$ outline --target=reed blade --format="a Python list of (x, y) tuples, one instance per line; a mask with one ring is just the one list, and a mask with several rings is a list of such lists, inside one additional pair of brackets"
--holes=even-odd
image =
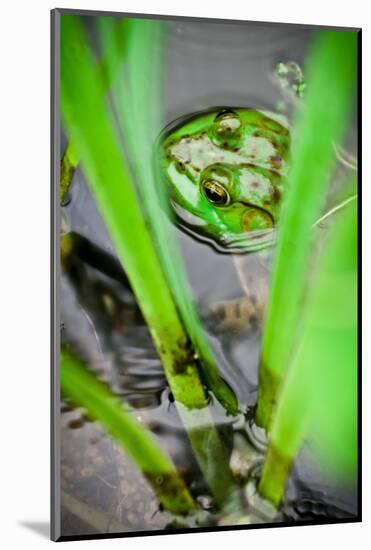
[(278, 506), (282, 499), (287, 479), (293, 462), (305, 438), (308, 438), (317, 460), (317, 466), (334, 479), (353, 484), (357, 473), (357, 277), (357, 208), (354, 200), (340, 215), (333, 227), (322, 252), (318, 269), (310, 296), (306, 318), (303, 324), (300, 343), (283, 386), (273, 420), (268, 451), (259, 488), (260, 494)]
[(291, 165), (278, 234), (270, 293), (267, 308), (260, 364), (258, 402), (256, 421), (261, 426), (269, 430), (274, 409), (277, 403), (277, 392), (289, 366), (291, 355), (300, 336), (300, 327), (305, 305), (305, 297), (313, 240), (312, 226), (320, 216), (328, 190), (332, 172), (335, 162), (334, 143), (342, 143), (350, 116), (355, 87), (356, 53), (356, 33), (352, 32), (319, 32), (310, 56), (307, 71), (307, 92), (305, 101), (294, 125)]
[[(87, 45), (87, 37), (80, 19), (76, 16), (63, 14), (62, 21), (61, 103), (64, 124), (77, 149), (87, 181), (108, 229), (119, 258), (124, 268), (150, 330), (164, 368), (165, 373), (202, 471), (220, 507), (228, 501), (240, 505), (238, 494), (229, 468), (226, 450), (222, 444), (209, 409), (204, 387), (200, 378), (194, 348), (186, 332), (164, 270), (161, 264), (155, 241), (156, 237), (133, 181), (139, 169), (130, 156), (130, 166), (124, 153), (123, 140), (130, 140), (133, 126), (132, 121), (123, 136), (104, 81), (95, 70), (95, 62), (91, 51)], [(136, 151), (140, 166), (148, 160), (141, 149)], [(135, 90), (131, 89), (130, 93), (135, 95)], [(143, 152), (147, 150), (144, 141)], [(198, 429), (199, 421), (203, 426)]]
[(115, 440), (131, 458), (149, 482), (165, 509), (175, 514), (186, 514), (196, 509), (196, 505), (183, 480), (178, 474), (171, 460), (159, 446), (149, 431), (140, 423), (136, 419), (133, 412), (116, 396), (86, 368), (82, 361), (68, 350), (64, 348), (61, 353), (60, 367), (62, 395), (72, 401), (76, 406), (83, 407), (90, 417), (99, 421), (105, 432), (112, 436)]
[(157, 151), (159, 135), (164, 125), (162, 109), (164, 92), (164, 49), (166, 45), (166, 23), (155, 21), (130, 19), (128, 24), (129, 28), (129, 38), (126, 44), (126, 56), (120, 72), (116, 70), (115, 58), (121, 56), (121, 46), (116, 34), (112, 32), (114, 20), (107, 18), (99, 18), (98, 23), (106, 60), (112, 59), (111, 72), (116, 74), (109, 77), (112, 84), (111, 90), (116, 110), (128, 149), (131, 169), (138, 187), (138, 192), (152, 232), (156, 239), (156, 245), (168, 283), (187, 331), (200, 358), (199, 367), (205, 383), (230, 414), (238, 414), (238, 404), (235, 394), (220, 375), (215, 358), (206, 337), (198, 315), (192, 292), (189, 286), (183, 261), (172, 227), (173, 215), (170, 209), (167, 187), (160, 172)]

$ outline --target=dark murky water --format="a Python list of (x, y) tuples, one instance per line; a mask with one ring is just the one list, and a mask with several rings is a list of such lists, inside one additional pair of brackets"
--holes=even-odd
[[(167, 387), (160, 362), (124, 274), (118, 265), (110, 239), (79, 168), (75, 175), (68, 203), (63, 209), (63, 223), (66, 229), (77, 234), (80, 244), (67, 274), (62, 276), (61, 295), (62, 339), (74, 346), (101, 378), (109, 383), (114, 391), (135, 409), (136, 417), (149, 426), (163, 447), (167, 450), (206, 510), (211, 506), (206, 487), (199, 481), (200, 475)], [(166, 108), (164, 126), (176, 118), (217, 105), (237, 105), (275, 110), (283, 96), (272, 75), (277, 62), (295, 61), (302, 64), (312, 31), (288, 27), (178, 21), (170, 23), (167, 56)], [(153, 491), (130, 461), (98, 427), (84, 418), (81, 411), (72, 409), (62, 403), (62, 532), (66, 535), (86, 533), (162, 529), (173, 522), (169, 514), (159, 510)], [(235, 391), (245, 411), (255, 404), (263, 306), (253, 316), (243, 301), (246, 297), (243, 277), (241, 282), (233, 256), (219, 254), (211, 247), (177, 230), (189, 277), (201, 316), (225, 378)], [(356, 489), (341, 486), (317, 470), (308, 442), (297, 459), (287, 492), (287, 501), (277, 520), (293, 521), (348, 517), (356, 513)], [(241, 476), (262, 455), (251, 449), (246, 433), (246, 418), (228, 419), (215, 407), (215, 415), (229, 449), (232, 468)], [(269, 257), (261, 258), (255, 253), (239, 258), (239, 269), (250, 278), (250, 286), (259, 294), (261, 283), (269, 279)], [(294, 101), (286, 98), (286, 114), (290, 116)], [(202, 519), (206, 525), (214, 522), (211, 514)], [(251, 462), (243, 463), (243, 454), (251, 457)], [(260, 522), (264, 516), (257, 514), (255, 520)]]

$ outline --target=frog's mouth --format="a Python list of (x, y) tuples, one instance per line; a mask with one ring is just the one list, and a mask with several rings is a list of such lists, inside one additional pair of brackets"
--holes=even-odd
[[(259, 209), (264, 215), (269, 217), (271, 223), (268, 227), (236, 233), (227, 231), (222, 234), (212, 233), (203, 220), (187, 211), (174, 201), (172, 201), (172, 209), (175, 216), (176, 225), (183, 231), (199, 241), (209, 245), (220, 253), (228, 254), (233, 253), (242, 254), (259, 250), (273, 245), (276, 237), (276, 232), (271, 215), (263, 209)], [(250, 210), (247, 209), (243, 216), (248, 217)]]
[(219, 239), (225, 251), (229, 253), (241, 253), (239, 254), (260, 250), (273, 245), (275, 240), (276, 232), (274, 227), (263, 229), (250, 231), (236, 235), (237, 234), (224, 235)]

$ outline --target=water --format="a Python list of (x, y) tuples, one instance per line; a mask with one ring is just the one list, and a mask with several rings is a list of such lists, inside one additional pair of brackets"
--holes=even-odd
[[(120, 269), (109, 237), (82, 174), (78, 168), (62, 214), (64, 228), (82, 237), (67, 275), (62, 275), (61, 296), (62, 339), (72, 345), (102, 379), (135, 410), (136, 417), (150, 427), (161, 445), (165, 448), (188, 483), (205, 513), (193, 525), (204, 525), (238, 523), (242, 518), (220, 518), (213, 515), (213, 502), (201, 477), (163, 374), (161, 365), (124, 273)], [(252, 107), (271, 110), (283, 107), (289, 119), (296, 100), (292, 95), (284, 95), (273, 73), (278, 62), (294, 61), (302, 65), (313, 31), (288, 27), (183, 21), (169, 22), (164, 127), (180, 117), (219, 105)], [(256, 402), (258, 361), (261, 338), (261, 325), (270, 271), (270, 253), (241, 255), (237, 260), (231, 255), (217, 253), (215, 248), (176, 229), (189, 278), (202, 320), (224, 377), (237, 394), (243, 410), (247, 413)], [(62, 403), (62, 489), (65, 494), (62, 522), (63, 534), (163, 529), (175, 520), (159, 508), (152, 490), (131, 462), (101, 430), (78, 410)], [(356, 513), (356, 492), (354, 488), (341, 486), (317, 470), (308, 443), (298, 458), (288, 486), (287, 500), (277, 520), (296, 521), (308, 519), (348, 517)], [(214, 400), (210, 406), (229, 455), (232, 468), (244, 492), (247, 477), (259, 469), (264, 449), (264, 438), (252, 428), (247, 430), (245, 415), (235, 419), (225, 416)], [(263, 509), (250, 485), (245, 501), (250, 503), (250, 515), (243, 518), (243, 522), (268, 521), (270, 513)], [(251, 295), (255, 300), (253, 309)]]
[(277, 26), (252, 25), (237, 25), (210, 22), (202, 23), (181, 21), (171, 24), (168, 53), (168, 74), (166, 100), (166, 120), (170, 122), (181, 116), (216, 105), (256, 107), (275, 110), (276, 103), (280, 98), (273, 76), (274, 68), (278, 62), (295, 61), (302, 63), (310, 39), (313, 31), (294, 28), (281, 28)]

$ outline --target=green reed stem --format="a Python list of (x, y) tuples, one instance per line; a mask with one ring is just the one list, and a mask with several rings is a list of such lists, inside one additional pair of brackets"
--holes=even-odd
[[(116, 63), (114, 67), (110, 61), (110, 67), (108, 71), (107, 60), (103, 57), (96, 66), (97, 75), (104, 83), (106, 90), (108, 90), (119, 65), (119, 61), (125, 58), (125, 54), (126, 46), (130, 30), (127, 19), (115, 19), (114, 23), (112, 27), (112, 31), (119, 46), (121, 51), (121, 59), (116, 58)], [(67, 145), (62, 157), (61, 163), (60, 184), (60, 203), (63, 207), (64, 200), (72, 182), (73, 177), (80, 160), (74, 141), (70, 141)]]
[[(61, 97), (63, 120), (71, 138), (78, 147), (79, 154), (88, 183), (96, 200), (113, 242), (144, 316), (161, 359), (169, 385), (176, 401), (202, 471), (218, 503), (222, 505), (229, 499), (239, 505), (231, 474), (229, 470), (226, 450), (221, 443), (208, 408), (206, 395), (198, 373), (194, 349), (183, 326), (155, 247), (156, 236), (151, 235), (150, 227), (137, 196), (120, 145), (120, 139), (106, 96), (104, 83), (94, 70), (94, 60), (86, 44), (87, 38), (78, 17), (64, 14), (62, 18), (62, 36)], [(137, 155), (142, 155), (139, 149)]]
[(148, 430), (134, 418), (133, 412), (129, 412), (127, 405), (123, 406), (121, 398), (116, 397), (111, 391), (92, 374), (77, 357), (67, 350), (63, 348), (60, 363), (61, 375), (61, 389), (63, 396), (69, 398), (76, 406), (83, 407), (91, 418), (98, 419), (105, 432), (109, 433), (132, 459), (150, 483), (160, 501), (165, 509), (175, 514), (186, 514), (195, 509), (196, 506), (182, 479), (178, 474), (171, 460), (157, 444)]
[(74, 174), (79, 162), (79, 159), (77, 154), (73, 143), (69, 142), (66, 148), (62, 157), (61, 163), (60, 180), (60, 204), (63, 205), (64, 203), (65, 197), (70, 187)]
[(156, 237), (156, 245), (169, 286), (177, 304), (182, 319), (196, 351), (200, 358), (199, 366), (204, 382), (230, 414), (238, 414), (238, 402), (233, 392), (221, 377), (211, 349), (208, 343), (195, 306), (183, 263), (169, 219), (174, 219), (169, 206), (168, 192), (161, 173), (155, 176), (159, 158), (155, 145), (163, 125), (161, 107), (164, 93), (160, 84), (164, 81), (163, 54), (165, 28), (163, 23), (133, 19), (129, 21), (130, 34), (126, 46), (126, 57), (119, 73), (116, 69), (118, 59), (122, 59), (122, 47), (117, 35), (111, 31), (115, 20), (108, 18), (99, 18), (98, 23), (107, 66), (112, 84), (111, 91), (129, 152), (130, 164), (135, 175), (139, 194), (151, 231)]
[(86, 45), (86, 39), (79, 18), (64, 13), (62, 20), (61, 104), (64, 121), (74, 142), (78, 146), (81, 160), (91, 188), (111, 235), (121, 261), (140, 304), (166, 371), (169, 377), (174, 397), (189, 407), (203, 407), (206, 401), (202, 385), (200, 381), (189, 341), (180, 320), (172, 297), (167, 287), (165, 276), (159, 263), (147, 225), (139, 206), (123, 156), (105, 97), (105, 89), (101, 79), (96, 77), (93, 59)]
[(283, 384), (273, 421), (268, 451), (259, 488), (260, 494), (277, 506), (282, 500), (288, 475), (305, 437), (314, 434), (312, 449), (318, 459), (318, 467), (324, 466), (338, 480), (342, 478), (355, 478), (357, 463), (357, 215), (356, 202), (351, 202), (332, 228), (322, 251), (319, 265), (310, 295), (306, 317), (303, 323), (300, 345), (293, 359), (291, 368)]
[(260, 426), (269, 429), (277, 399), (277, 392), (285, 375), (298, 333), (305, 303), (304, 297), (312, 240), (312, 227), (320, 215), (326, 196), (335, 159), (333, 144), (342, 142), (352, 106), (356, 63), (356, 33), (337, 32), (321, 32), (315, 44), (307, 71), (307, 96), (294, 127), (291, 170), (278, 233), (278, 239), (263, 337), (259, 376), (259, 387), (256, 420)]

